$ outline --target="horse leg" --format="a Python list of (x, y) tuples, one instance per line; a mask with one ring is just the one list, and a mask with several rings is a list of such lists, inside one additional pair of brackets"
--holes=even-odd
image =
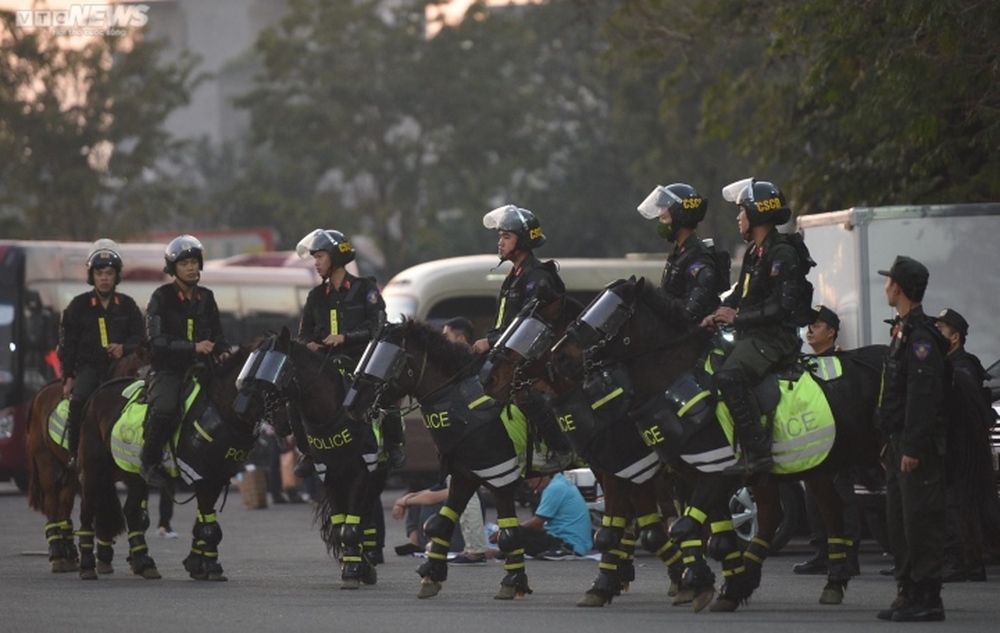
[(683, 515), (672, 524), (669, 531), (670, 538), (679, 544), (684, 568), (681, 586), (673, 603), (675, 606), (690, 602), (697, 613), (708, 606), (715, 594), (715, 576), (704, 557), (703, 546), (704, 523), (711, 516), (715, 517), (722, 516), (720, 509), (723, 505), (729, 490), (727, 478), (716, 476), (701, 476), (697, 480), (690, 504), (686, 508)]
[(136, 475), (131, 474), (126, 477), (126, 483), (128, 490), (124, 510), (128, 533), (129, 553), (128, 562), (133, 573), (147, 579), (161, 579), (155, 563), (149, 552), (145, 537), (145, 533), (149, 526), (149, 517), (147, 508), (148, 500), (148, 490), (144, 481)]
[(361, 583), (368, 585), (373, 585), (377, 583), (377, 575), (376, 566), (381, 560), (376, 557), (379, 548), (378, 535), (374, 513), (383, 512), (380, 501), (381, 494), (384, 489), (388, 473), (388, 468), (382, 466), (373, 473), (368, 472), (366, 466), (362, 464), (359, 476), (363, 483), (364, 493), (361, 500), (362, 506), (368, 510), (361, 514), (364, 518), (364, 539), (362, 545), (363, 557)]
[(632, 493), (632, 506), (637, 517), (636, 521), (639, 531), (639, 539), (645, 549), (655, 555), (667, 566), (670, 583), (667, 593), (668, 598), (677, 596), (684, 569), (680, 548), (676, 541), (668, 538), (659, 505), (657, 489), (658, 482), (654, 479), (635, 486)]
[(338, 520), (342, 517), (343, 521), (339, 528), (339, 539), (342, 579), (341, 590), (357, 590), (361, 583), (375, 584), (377, 577), (370, 560), (365, 554), (366, 539), (374, 549), (375, 544), (375, 529), (371, 517), (375, 501), (373, 494), (375, 489), (372, 478), (365, 475), (356, 474), (347, 482), (340, 482), (348, 488), (345, 497), (346, 514), (337, 516)]
[(783, 518), (778, 485), (765, 477), (760, 483), (750, 486), (757, 508), (758, 527), (756, 532), (745, 549), (741, 554), (731, 519), (724, 519), (712, 524), (712, 544), (710, 548), (713, 558), (721, 561), (725, 581), (718, 599), (712, 605), (711, 612), (732, 612), (747, 601), (755, 589), (759, 587), (763, 563), (770, 551), (770, 544)]
[(223, 484), (221, 481), (203, 479), (195, 482), (195, 489), (198, 506), (195, 523), (192, 532), (192, 544), (188, 555), (183, 562), (183, 566), (193, 579), (224, 582), (228, 580), (218, 559), (218, 548), (223, 536), (221, 528), (218, 524), (214, 506), (221, 492)]
[(848, 553), (855, 543), (846, 535), (843, 522), (844, 508), (843, 501), (831, 477), (815, 477), (805, 482), (814, 499), (827, 530), (828, 554), (828, 567), (827, 582), (818, 601), (822, 604), (841, 604), (848, 582), (853, 575), (848, 558)]
[[(577, 606), (586, 607), (596, 607), (611, 603), (614, 597), (619, 595), (634, 577), (634, 569), (629, 552), (623, 549), (624, 540), (632, 483), (599, 470), (596, 474), (604, 491), (605, 509), (601, 527), (597, 530), (594, 539), (594, 548), (601, 552), (598, 575)], [(635, 539), (629, 538), (633, 555)]]
[[(422, 578), (418, 598), (428, 598), (438, 595), (448, 574), (447, 559), (451, 540), (456, 525), (469, 500), (479, 487), (479, 480), (453, 473), (449, 485), (447, 500), (438, 513), (427, 520), (422, 528), (430, 541), (430, 547), (427, 553), (427, 561), (418, 567), (417, 572)], [(513, 496), (511, 496), (511, 502), (513, 510)], [(522, 568), (523, 566), (523, 549), (522, 551)]]
[(497, 544), (500, 550), (505, 553), (504, 567), (507, 575), (502, 579), (500, 589), (494, 598), (498, 600), (509, 600), (532, 594), (525, 570), (524, 548), (518, 519), (516, 515), (515, 490), (520, 480), (511, 484), (494, 490), (498, 519), (497, 523), (499, 528)]

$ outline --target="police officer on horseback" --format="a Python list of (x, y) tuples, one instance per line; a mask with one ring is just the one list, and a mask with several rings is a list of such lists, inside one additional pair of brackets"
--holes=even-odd
[(715, 383), (732, 416), (745, 462), (727, 468), (726, 474), (747, 474), (769, 471), (773, 464), (770, 448), (770, 431), (762, 422), (759, 408), (752, 389), (765, 375), (781, 365), (794, 362), (801, 346), (798, 329), (811, 321), (811, 286), (806, 279), (807, 270), (814, 265), (799, 234), (784, 235), (775, 228), (790, 220), (791, 212), (781, 191), (771, 182), (748, 179), (727, 186), (723, 191), (724, 198), (737, 203), (739, 210), (738, 221), (741, 234), (748, 243), (736, 288), (715, 312), (702, 321), (703, 327), (733, 326), (736, 337), (735, 345), (715, 375)]
[(699, 323), (720, 305), (719, 292), (729, 285), (729, 267), (719, 270), (713, 246), (699, 238), (696, 233), (697, 226), (704, 219), (708, 205), (707, 199), (703, 197), (689, 184), (675, 183), (664, 187), (659, 185), (636, 209), (646, 219), (657, 219), (657, 233), (675, 246), (667, 258), (660, 285), (666, 296), (679, 303), (691, 322)]
[(64, 397), (69, 398), (69, 410), (66, 422), (66, 435), (70, 457), (69, 468), (76, 468), (82, 410), (86, 401), (102, 382), (108, 379), (114, 362), (134, 352), (144, 339), (142, 314), (135, 301), (129, 296), (118, 292), (123, 264), (118, 245), (110, 239), (101, 239), (94, 242), (86, 262), (88, 283), (93, 289), (74, 298), (63, 312), (60, 324), (58, 355), (61, 366)]
[[(366, 346), (373, 337), (385, 313), (385, 304), (374, 277), (358, 277), (347, 271), (346, 266), (356, 258), (356, 251), (342, 232), (335, 230), (315, 229), (299, 241), (296, 251), (301, 258), (313, 257), (316, 270), (323, 281), (308, 293), (297, 339), (314, 352), (338, 354), (347, 358), (351, 371), (359, 360)], [(382, 437), (391, 468), (398, 469), (405, 465), (406, 456), (403, 450), (404, 437), (401, 417), (396, 411), (385, 415), (382, 421)], [(304, 456), (296, 471), (301, 474), (309, 474), (312, 470), (312, 462), (299, 425), (292, 425), (292, 430), (300, 435), (296, 437)]]
[(204, 264), (204, 247), (198, 239), (190, 235), (180, 235), (166, 246), (164, 272), (174, 277), (174, 281), (157, 288), (150, 297), (146, 312), (146, 330), (150, 345), (151, 379), (147, 392), (148, 406), (144, 442), (141, 454), (141, 475), (150, 485), (161, 486), (169, 479), (161, 466), (164, 447), (180, 422), (182, 393), (187, 377), (206, 362), (221, 361), (229, 356), (229, 347), (222, 329), (219, 309), (211, 290), (198, 284)]
[[(508, 203), (491, 211), (482, 217), (486, 229), (496, 230), (498, 235), (497, 252), (501, 262), (508, 261), (513, 265), (501, 287), (497, 313), (493, 328), (488, 331), (485, 337), (476, 341), (472, 347), (475, 352), (481, 354), (488, 352), (527, 303), (536, 298), (551, 301), (565, 295), (565, 285), (559, 276), (557, 264), (551, 260), (543, 262), (536, 257), (533, 251), (547, 242), (539, 221), (532, 211)], [(539, 432), (550, 452), (546, 471), (561, 471), (572, 462), (574, 456), (568, 440), (559, 428), (554, 416), (540, 396), (517, 403), (518, 407)]]

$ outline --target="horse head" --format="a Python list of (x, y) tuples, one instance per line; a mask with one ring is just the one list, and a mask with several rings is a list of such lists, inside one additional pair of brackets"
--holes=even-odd
[(438, 330), (427, 324), (408, 319), (400, 324), (387, 324), (370, 343), (357, 366), (353, 381), (344, 401), (349, 416), (355, 419), (369, 417), (386, 406), (407, 395), (419, 400), (436, 392), (459, 379), (471, 375), (478, 358), (465, 346), (450, 341)]
[(561, 392), (560, 386), (570, 382), (554, 371), (553, 365), (549, 362), (550, 350), (554, 341), (562, 336), (583, 308), (581, 304), (570, 297), (560, 296), (548, 301), (536, 299), (529, 302), (489, 352), (480, 373), (480, 380), (486, 394), (503, 403), (517, 401), (527, 388), (532, 387), (542, 391)]

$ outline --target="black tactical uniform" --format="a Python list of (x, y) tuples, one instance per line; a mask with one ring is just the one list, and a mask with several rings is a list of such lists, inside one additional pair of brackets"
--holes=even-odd
[[(148, 301), (146, 321), (149, 342), (152, 378), (147, 391), (148, 409), (142, 458), (143, 473), (149, 475), (148, 483), (162, 484), (162, 473), (153, 473), (154, 467), (160, 465), (164, 446), (179, 424), (181, 415), (181, 395), (186, 375), (208, 359), (195, 351), (196, 343), (207, 340), (214, 342), (213, 357), (229, 351), (229, 346), (222, 329), (219, 309), (212, 291), (199, 285), (194, 285), (192, 297), (188, 299), (177, 281), (159, 286)], [(167, 251), (167, 273), (174, 274), (177, 261), (196, 256), (202, 262), (203, 246), (192, 236), (182, 236), (172, 241)]]
[(505, 279), (500, 290), (497, 314), (494, 326), (485, 336), (493, 346), (509, 325), (517, 316), (525, 305), (537, 296), (544, 296), (548, 301), (565, 294), (565, 287), (552, 262), (542, 262), (532, 252), (523, 260), (519, 268), (511, 270)]
[(69, 454), (75, 463), (79, 440), (80, 417), (85, 402), (101, 383), (109, 378), (113, 362), (107, 351), (108, 345), (117, 343), (123, 345), (123, 357), (133, 353), (143, 341), (143, 321), (140, 309), (132, 298), (122, 293), (112, 292), (105, 308), (96, 289), (75, 297), (63, 312), (60, 325), (58, 354), (64, 382), (73, 378), (73, 384), (67, 420), (67, 437)]
[[(878, 422), (888, 441), (885, 453), (886, 475), (887, 528), (894, 561), (894, 572), (903, 600), (878, 615), (883, 619), (944, 619), (940, 591), (944, 566), (944, 546), (946, 535), (945, 489), (945, 449), (947, 428), (945, 389), (951, 378), (946, 356), (948, 343), (918, 303), (914, 303), (910, 311), (893, 325), (891, 342), (884, 365), (878, 409)], [(900, 284), (910, 297), (911, 289), (923, 284), (916, 297), (921, 299), (927, 278), (926, 268), (912, 259), (899, 257), (889, 272), (878, 271)], [(918, 459), (920, 464), (911, 473), (901, 473), (902, 456)]]
[(713, 312), (720, 304), (718, 293), (720, 282), (714, 256), (708, 246), (693, 233), (681, 244), (677, 244), (667, 259), (661, 280), (661, 288), (667, 296), (679, 302), (691, 322), (697, 323)]

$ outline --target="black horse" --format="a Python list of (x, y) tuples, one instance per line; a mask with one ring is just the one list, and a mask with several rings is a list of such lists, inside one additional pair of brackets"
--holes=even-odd
[[(119, 379), (102, 384), (85, 405), (81, 431), (81, 480), (83, 484), (79, 535), (81, 579), (97, 579), (95, 569), (99, 561), (102, 571), (111, 572), (114, 538), (128, 528), (129, 560), (131, 571), (148, 579), (161, 578), (146, 543), (145, 532), (149, 525), (147, 509), (148, 487), (139, 474), (142, 427), (146, 406), (142, 401), (143, 381)], [(184, 420), (168, 444), (170, 456), (167, 462), (169, 472), (193, 486), (198, 506), (190, 552), (182, 564), (191, 577), (200, 580), (222, 581), (227, 580), (218, 559), (218, 546), (222, 539), (222, 531), (216, 519), (215, 503), (232, 477), (240, 471), (255, 443), (263, 408), (259, 405), (250, 406), (241, 416), (233, 409), (233, 402), (237, 395), (236, 378), (249, 354), (249, 348), (241, 348), (225, 361), (203, 373), (197, 384), (189, 380)], [(127, 486), (126, 500), (123, 508), (115, 487), (116, 480)]]
[[(733, 611), (759, 586), (761, 566), (782, 516), (777, 484), (782, 480), (803, 479), (816, 499), (828, 530), (830, 558), (828, 580), (819, 602), (839, 605), (851, 573), (846, 554), (852, 543), (844, 534), (841, 502), (832, 485), (832, 476), (847, 466), (875, 467), (882, 441), (873, 424), (884, 346), (871, 346), (833, 357), (815, 358), (816, 378), (806, 366), (789, 367), (780, 379), (764, 380), (756, 393), (774, 428), (775, 467), (771, 473), (752, 482), (759, 513), (759, 530), (742, 554), (725, 503), (741, 480), (721, 475), (724, 468), (738, 461), (733, 446), (732, 423), (724, 406), (718, 406), (710, 385), (715, 362), (722, 358), (722, 352), (713, 348), (711, 334), (689, 324), (680, 311), (652, 286), (634, 278), (613, 283), (589, 305), (554, 348), (555, 362), (564, 374), (587, 380), (608, 368), (620, 365), (625, 371), (607, 378), (632, 395), (636, 404), (629, 413), (646, 443), (671, 467), (698, 473), (686, 515), (672, 525), (669, 536), (679, 544), (686, 564), (684, 583), (693, 593), (696, 611), (706, 606), (714, 595), (714, 576), (703, 557), (701, 531), (707, 520), (713, 530), (707, 551), (722, 564), (725, 583), (713, 611)], [(781, 392), (801, 393), (807, 390), (813, 400), (790, 405)], [(783, 404), (773, 413), (780, 396)]]
[(424, 422), (436, 445), (442, 462), (442, 471), (451, 474), (448, 499), (438, 514), (427, 521), (423, 529), (432, 540), (428, 560), (417, 569), (422, 581), (418, 598), (436, 596), (447, 577), (447, 555), (454, 526), (472, 494), (483, 484), (493, 492), (497, 507), (499, 532), (498, 546), (506, 555), (504, 577), (495, 599), (507, 600), (530, 594), (514, 496), (521, 479), (521, 447), (516, 448), (505, 426), (502, 407), (483, 393), (477, 377), (480, 359), (466, 347), (449, 341), (436, 329), (424, 323), (408, 320), (400, 324), (387, 325), (370, 345), (357, 368), (354, 381), (344, 403), (352, 418), (377, 418), (385, 407), (408, 395), (419, 401)]
[(280, 333), (269, 336), (246, 361), (239, 380), (247, 398), (261, 397), (270, 416), (285, 412), (283, 405), (288, 404), (295, 410), (288, 417), (288, 424), (298, 426), (296, 436), (306, 438), (307, 445), (300, 448), (310, 454), (323, 481), (322, 495), (316, 509), (316, 519), (320, 524), (321, 535), (329, 550), (341, 562), (342, 582), (341, 589), (357, 589), (362, 584), (375, 584), (377, 577), (373, 555), (375, 548), (374, 510), (384, 487), (388, 471), (386, 459), (380, 455), (380, 442), (372, 423), (350, 419), (342, 407), (349, 379), (337, 356), (312, 352), (304, 345), (291, 340), (289, 330), (284, 327)]
[(601, 484), (605, 504), (602, 524), (595, 534), (595, 547), (602, 552), (598, 575), (577, 606), (602, 606), (611, 602), (635, 578), (634, 557), (637, 531), (642, 545), (669, 566), (672, 584), (666, 595), (675, 597), (683, 568), (679, 547), (668, 541), (658, 501), (657, 489), (664, 489), (666, 470), (654, 451), (644, 442), (627, 416), (631, 403), (630, 395), (619, 389), (603, 390), (601, 382), (588, 384), (582, 395), (579, 382), (561, 375), (549, 362), (551, 346), (577, 318), (584, 307), (571, 298), (557, 297), (547, 301), (535, 301), (528, 305), (490, 352), (480, 375), (486, 393), (504, 403), (518, 403), (530, 388), (545, 394), (557, 414), (561, 429), (567, 436), (577, 455), (585, 460)]

